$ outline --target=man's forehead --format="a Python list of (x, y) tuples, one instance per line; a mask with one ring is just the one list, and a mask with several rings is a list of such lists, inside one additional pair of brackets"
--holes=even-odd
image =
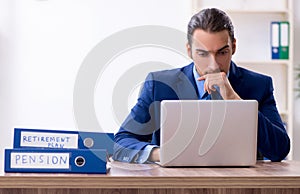
[(230, 43), (226, 43), (228, 44), (225, 44), (221, 46), (214, 48), (214, 50), (212, 50), (203, 45), (201, 46), (202, 45), (198, 46), (195, 46), (194, 49), (198, 51), (203, 51), (201, 52), (205, 51), (210, 52), (215, 52), (220, 51), (226, 49), (230, 47)]
[(231, 40), (229, 34), (227, 30), (225, 30), (218, 32), (207, 32), (203, 30), (199, 29), (196, 29), (193, 34), (193, 36), (192, 43), (194, 47), (200, 48), (206, 50), (213, 50), (215, 51), (220, 49), (226, 45), (231, 45)]

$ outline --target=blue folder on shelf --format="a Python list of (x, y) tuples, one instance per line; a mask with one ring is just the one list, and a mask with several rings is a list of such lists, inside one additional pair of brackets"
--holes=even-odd
[(106, 150), (102, 149), (88, 150), (90, 149), (49, 149), (37, 148), (33, 149), (29, 148), (23, 148), (21, 149), (5, 149), (5, 172), (26, 172), (57, 173), (76, 173), (99, 174), (103, 174), (107, 173), (106, 161), (107, 155)]
[(114, 134), (112, 133), (90, 132), (72, 131), (52, 130), (36, 129), (14, 128), (14, 148), (45, 148), (68, 149), (106, 149), (108, 154), (111, 155), (113, 154), (113, 142)]
[(280, 58), (279, 54), (280, 50), (279, 45), (280, 47), (280, 22), (274, 22), (276, 21), (272, 22), (271, 23), (271, 53), (272, 59), (278, 59)]

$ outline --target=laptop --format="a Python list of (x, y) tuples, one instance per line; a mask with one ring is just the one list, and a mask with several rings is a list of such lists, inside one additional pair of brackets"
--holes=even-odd
[(168, 166), (252, 166), (256, 164), (257, 138), (258, 104), (256, 100), (165, 100), (161, 102), (161, 134), (160, 157), (160, 166)]

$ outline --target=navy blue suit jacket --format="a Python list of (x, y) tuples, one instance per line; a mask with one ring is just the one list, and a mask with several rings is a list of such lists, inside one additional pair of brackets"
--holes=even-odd
[[(191, 99), (198, 99), (197, 87), (193, 75), (193, 62), (189, 65), (181, 68), (149, 73), (146, 79), (137, 102), (115, 136), (114, 154), (113, 159), (126, 162), (134, 162), (138, 154), (142, 153), (144, 148), (148, 145), (160, 145), (160, 103), (162, 100)], [(229, 80), (236, 93), (243, 99), (253, 99), (257, 100), (259, 105), (258, 122), (258, 143), (257, 147), (259, 152), (272, 161), (279, 161), (285, 158), (289, 152), (290, 148), (290, 140), (283, 125), (277, 109), (273, 94), (273, 89), (272, 80), (270, 77), (253, 72), (237, 66), (231, 61)]]

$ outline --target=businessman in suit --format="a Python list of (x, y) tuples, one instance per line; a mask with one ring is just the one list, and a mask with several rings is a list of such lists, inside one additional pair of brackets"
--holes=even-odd
[(223, 11), (214, 8), (203, 10), (193, 16), (188, 25), (188, 42), (186, 46), (189, 56), (194, 62), (181, 68), (149, 73), (145, 81), (137, 102), (115, 135), (114, 155), (113, 156), (114, 160), (126, 162), (141, 163), (159, 161), (160, 129), (160, 102), (164, 100), (191, 99), (210, 100), (215, 90), (224, 100), (240, 100), (253, 99), (257, 100), (259, 104), (258, 123), (258, 139), (257, 148), (259, 153), (273, 161), (280, 161), (286, 157), (290, 149), (290, 140), (287, 134), (278, 112), (274, 98), (272, 80), (270, 77), (253, 72), (237, 66), (231, 59), (236, 50), (236, 40), (234, 36), (234, 29), (230, 19)]

